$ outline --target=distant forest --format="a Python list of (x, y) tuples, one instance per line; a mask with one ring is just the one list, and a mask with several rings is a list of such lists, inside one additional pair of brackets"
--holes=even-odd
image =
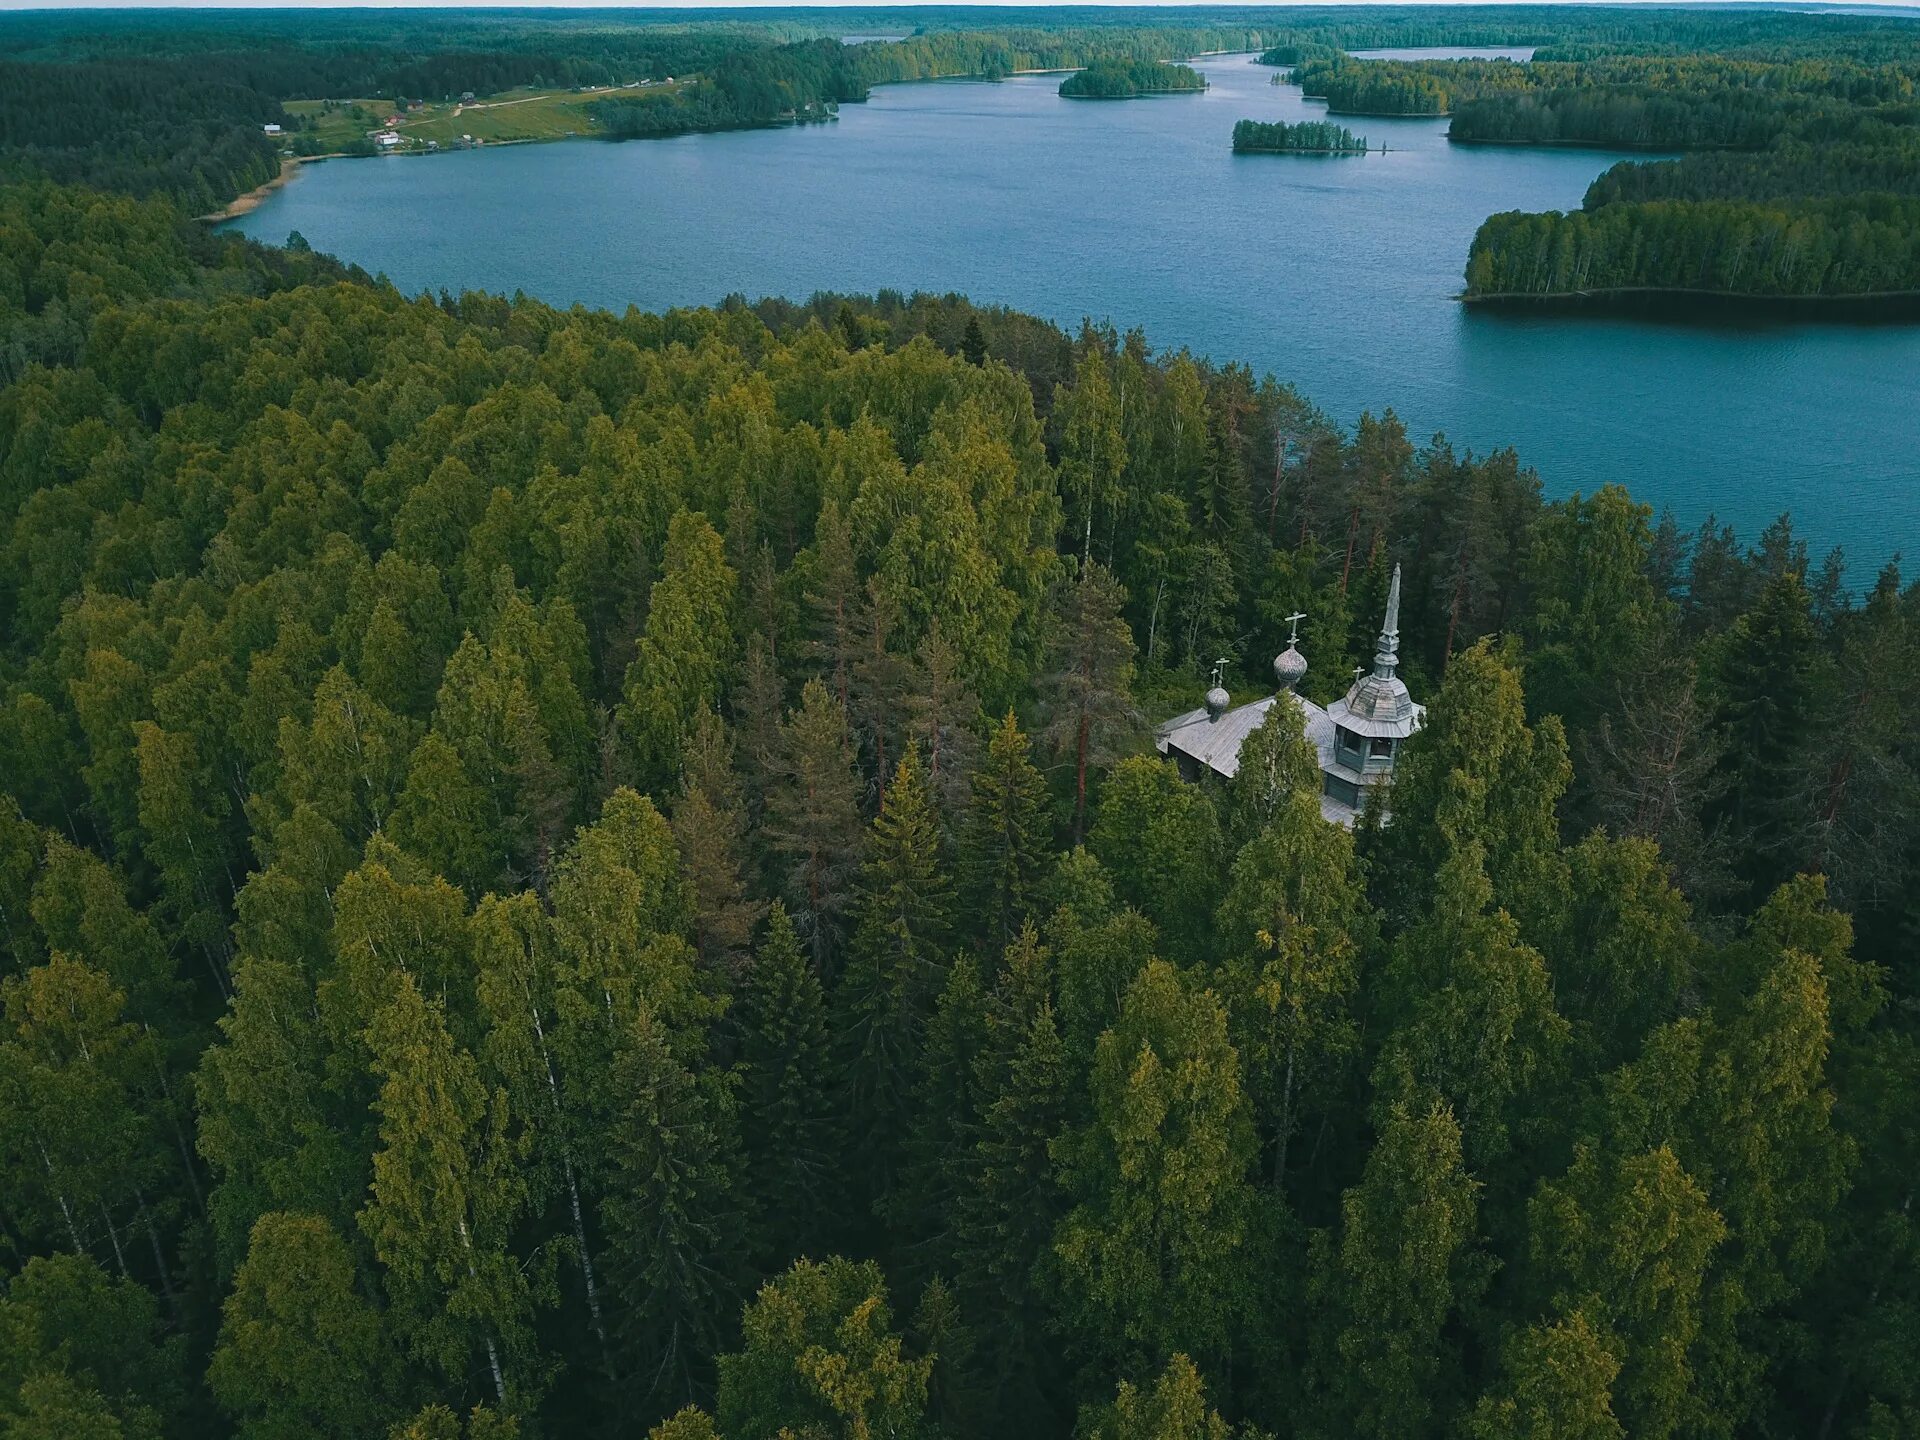
[(1693, 153), (1678, 161), (1622, 162), (1594, 183), (1578, 213), (1492, 216), (1475, 238), (1467, 265), (1468, 298), (1672, 289), (1786, 300), (1920, 292), (1920, 212), (1910, 202), (1920, 178), (1920, 23), (1899, 19), (1864, 33), (1811, 27), (1762, 37), (1735, 30), (1701, 41), (1702, 54), (1644, 36), (1540, 48), (1533, 60), (1367, 61), (1315, 52), (1269, 52), (1269, 63), (1291, 64), (1305, 94), (1324, 97), (1335, 114), (1451, 115), (1449, 134), (1457, 142), (1565, 145)]
[[(880, 295), (622, 316), (479, 294), (412, 299), (321, 256), (213, 235), (168, 204), (36, 182), (0, 192), (0, 1431), (22, 1437), (477, 1440), (648, 1434), (655, 1440), (1066, 1440), (1546, 1440), (1781, 1434), (1888, 1440), (1920, 1426), (1919, 1110), (1920, 586), (1811, 555), (1785, 518), (1758, 537), (1679, 529), (1614, 486), (1549, 504), (1520, 458), (1409, 437), (1390, 410), (1341, 429), (1272, 378), (947, 297)], [(1190, 785), (1151, 750), (1150, 724), (1194, 706), (1219, 656), (1236, 699), (1263, 695), (1296, 611), (1311, 698), (1329, 700), (1370, 657), (1398, 563), (1401, 672), (1428, 710), (1380, 811), (1351, 832), (1322, 819), (1315, 757), (1287, 705), (1249, 739), (1232, 783)]]

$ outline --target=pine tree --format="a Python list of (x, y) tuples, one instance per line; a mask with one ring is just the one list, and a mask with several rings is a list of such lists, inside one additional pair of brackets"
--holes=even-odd
[(724, 557), (722, 537), (699, 512), (681, 511), (670, 525), (661, 574), (649, 596), (647, 627), (625, 681), (621, 717), (647, 788), (662, 794), (680, 772), (682, 746), (696, 713), (717, 706), (732, 657), (732, 622), (737, 576)]
[(1276, 1187), (1285, 1183), (1290, 1139), (1299, 1126), (1303, 1104), (1326, 1112), (1358, 1047), (1359, 1033), (1354, 1011), (1363, 952), (1373, 928), (1349, 832), (1322, 819), (1316, 789), (1289, 790), (1263, 829), (1239, 852), (1217, 920), (1225, 958), (1215, 973), (1243, 1063), (1256, 1122), (1272, 1151), (1270, 1172)]
[(690, 782), (683, 787), (672, 808), (671, 821), (692, 906), (693, 940), (706, 970), (729, 979), (739, 967), (763, 907), (748, 894), (744, 873), (745, 822), (740, 810), (704, 787)]
[(925, 1033), (915, 1069), (908, 1131), (898, 1183), (883, 1200), (883, 1210), (894, 1228), (908, 1237), (900, 1271), (912, 1277), (936, 1277), (956, 1273), (956, 1214), (962, 1197), (976, 1185), (974, 1141), (981, 1103), (978, 1074), (991, 1046), (988, 1001), (973, 960), (963, 956), (954, 961)]
[(982, 1333), (978, 1367), (989, 1388), (983, 1403), (999, 1425), (993, 1434), (1059, 1411), (1061, 1370), (1050, 1335), (1052, 1314), (1044, 1300), (1054, 1232), (1066, 1208), (1050, 1151), (1067, 1129), (1069, 1109), (1067, 1058), (1050, 1005), (1043, 1003), (1024, 1029), (999, 1087), (986, 1099), (970, 1168), (974, 1183), (959, 1194), (956, 1220), (959, 1292), (966, 1312), (993, 1319)]
[(1829, 670), (1811, 614), (1811, 600), (1799, 573), (1787, 570), (1769, 582), (1752, 609), (1735, 621), (1718, 642), (1712, 685), (1717, 696), (1715, 719), (1727, 742), (1719, 765), (1727, 784), (1716, 813), (1726, 819), (1745, 855), (1740, 875), (1758, 894), (1787, 876), (1796, 860), (1791, 843), (1811, 805), (1819, 771), (1810, 754)]
[(945, 629), (936, 616), (914, 654), (903, 698), (907, 738), (926, 756), (929, 784), (950, 830), (966, 813), (973, 774), (981, 749), (976, 731), (980, 720), (980, 703), (967, 678), (968, 668), (957, 646), (948, 639)]
[(972, 776), (972, 800), (961, 836), (959, 866), (964, 915), (970, 918), (970, 928), (990, 954), (1006, 947), (1034, 913), (1053, 860), (1050, 843), (1051, 826), (1044, 779), (1030, 761), (1028, 742), (1010, 710), (989, 741), (984, 761)]

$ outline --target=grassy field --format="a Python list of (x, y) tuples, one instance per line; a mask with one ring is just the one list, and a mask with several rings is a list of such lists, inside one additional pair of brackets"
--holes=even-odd
[[(587, 90), (514, 90), (471, 102), (432, 104), (402, 115), (393, 129), (402, 137), (402, 150), (418, 150), (431, 141), (446, 149), (469, 135), (474, 141), (491, 143), (557, 139), (597, 132), (587, 108), (595, 100), (614, 94), (657, 93), (679, 85), (654, 84), (644, 91), (613, 88)], [(392, 102), (375, 98), (343, 101), (299, 100), (284, 103), (288, 113), (313, 117), (316, 125), (313, 135), (326, 150), (342, 150), (381, 127), (394, 112)]]

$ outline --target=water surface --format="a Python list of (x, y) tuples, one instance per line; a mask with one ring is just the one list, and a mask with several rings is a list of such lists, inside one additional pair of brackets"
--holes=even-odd
[(830, 125), (615, 143), (589, 141), (312, 165), (236, 226), (275, 243), (297, 228), (314, 246), (388, 275), (405, 290), (476, 288), (614, 308), (708, 304), (731, 292), (804, 297), (818, 290), (955, 290), (1075, 325), (1084, 316), (1142, 328), (1153, 343), (1245, 362), (1295, 384), (1340, 423), (1393, 406), (1418, 442), (1439, 432), (1479, 453), (1511, 443), (1555, 496), (1616, 480), (1693, 526), (1712, 511), (1750, 536), (1787, 509), (1819, 550), (1842, 544), (1858, 573), (1920, 543), (1920, 325), (1803, 324), (1764, 316), (1710, 323), (1482, 312), (1456, 302), (1469, 240), (1487, 213), (1576, 207), (1590, 179), (1619, 157), (1596, 151), (1449, 146), (1443, 120), (1361, 118), (1350, 126), (1390, 152), (1359, 157), (1232, 156), (1233, 121), (1319, 118), (1325, 109), (1239, 55), (1198, 60), (1212, 85), (1205, 93), (1090, 105), (1057, 97), (1058, 76), (885, 86)]

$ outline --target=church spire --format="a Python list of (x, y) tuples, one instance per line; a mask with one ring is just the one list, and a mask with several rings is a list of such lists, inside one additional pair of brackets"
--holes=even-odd
[(1381, 680), (1392, 679), (1397, 668), (1398, 632), (1398, 621), (1400, 602), (1401, 576), (1400, 566), (1397, 562), (1392, 574), (1384, 624), (1377, 638), (1373, 675)]

